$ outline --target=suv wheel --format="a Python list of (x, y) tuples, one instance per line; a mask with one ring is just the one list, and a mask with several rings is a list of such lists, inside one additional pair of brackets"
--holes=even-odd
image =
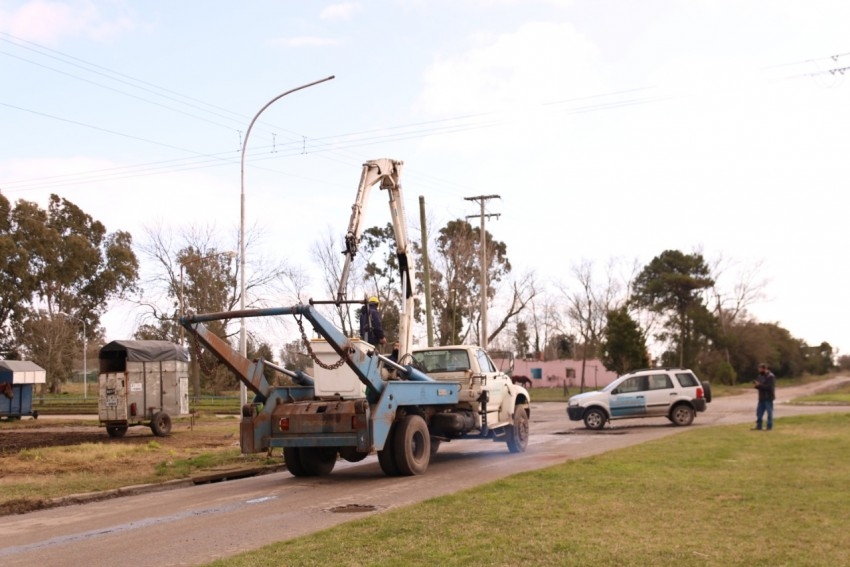
[(689, 406), (681, 404), (672, 409), (670, 416), (670, 418), (674, 425), (679, 426), (688, 426), (693, 422), (695, 414), (694, 410)]
[(583, 418), (586, 428), (593, 430), (598, 430), (602, 429), (607, 421), (607, 415), (600, 408), (592, 408), (586, 411)]

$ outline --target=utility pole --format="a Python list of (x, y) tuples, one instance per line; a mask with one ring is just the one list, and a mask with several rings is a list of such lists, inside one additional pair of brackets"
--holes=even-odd
[(422, 250), (423, 269), (425, 293), (425, 307), (427, 334), (427, 346), (430, 347), (434, 346), (431, 294), (430, 262), (428, 254), (426, 221), (424, 196), (419, 196), (420, 214), (420, 223)]
[(474, 197), (465, 197), (464, 199), (470, 201), (479, 201), (481, 211), (479, 215), (468, 215), (466, 219), (480, 217), (480, 236), (481, 240), (480, 245), (481, 293), (481, 328), (480, 347), (487, 349), (488, 338), (487, 333), (487, 267), (486, 242), (485, 219), (492, 216), (499, 218), (500, 214), (485, 214), (485, 202), (490, 199), (501, 198), (499, 195), (482, 195)]

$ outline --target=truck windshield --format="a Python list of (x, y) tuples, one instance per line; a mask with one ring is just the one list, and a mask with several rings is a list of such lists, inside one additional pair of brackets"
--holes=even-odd
[(438, 349), (440, 350), (418, 351), (412, 354), (414, 361), (423, 367), (426, 373), (437, 372), (444, 372), (463, 371), (471, 369), (467, 351), (462, 349)]

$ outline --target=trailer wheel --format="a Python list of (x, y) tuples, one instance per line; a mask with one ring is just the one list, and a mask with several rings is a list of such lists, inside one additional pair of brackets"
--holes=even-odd
[(120, 438), (124, 436), (128, 429), (128, 426), (106, 426), (106, 430), (110, 438)]
[(388, 476), (399, 476), (401, 473), (397, 464), (396, 463), (394, 445), (395, 434), (397, 429), (395, 424), (392, 424), (389, 430), (387, 438), (385, 442), (384, 449), (378, 451), (378, 458), (381, 469)]
[(520, 453), (525, 451), (527, 447), (529, 436), (529, 424), (528, 415), (524, 406), (516, 406), (512, 425), (507, 427), (507, 444), (508, 448), (511, 453)]
[(319, 447), (302, 447), (300, 450), (300, 461), (308, 476), (325, 476), (331, 473), (335, 465), (337, 458), (337, 452), (335, 448)]
[(418, 475), (425, 472), (430, 461), (430, 437), (425, 420), (421, 416), (414, 414), (406, 415), (399, 423), (393, 444), (396, 463), (401, 475), (406, 476)]
[(170, 416), (164, 412), (156, 412), (153, 416), (150, 427), (154, 435), (162, 437), (168, 436), (170, 434), (172, 427), (172, 422)]
[(283, 454), (286, 467), (293, 476), (300, 477), (310, 476), (301, 462), (300, 448), (296, 447), (283, 447)]

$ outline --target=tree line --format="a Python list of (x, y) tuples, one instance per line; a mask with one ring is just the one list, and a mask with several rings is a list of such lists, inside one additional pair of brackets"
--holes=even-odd
[[(418, 344), (480, 343), (480, 295), (487, 294), (490, 350), (504, 350), (539, 360), (600, 358), (608, 369), (620, 373), (648, 365), (687, 366), (706, 378), (729, 383), (751, 379), (759, 362), (767, 362), (780, 377), (825, 373), (833, 367), (835, 355), (830, 344), (808, 345), (777, 324), (758, 322), (747, 310), (759, 298), (763, 285), (744, 275), (723, 287), (717, 282), (725, 275), (719, 260), (712, 265), (698, 252), (664, 251), (643, 266), (610, 260), (604, 267), (585, 260), (573, 266), (565, 280), (543, 284), (533, 271), (514, 275), (506, 244), (484, 231), (487, 254), (487, 287), (482, 289), (480, 266), (481, 229), (457, 218), (436, 229), (427, 226), (427, 248), (414, 239), (411, 244), (416, 270), (418, 298), (424, 297), (425, 250), (427, 254), (433, 334), (419, 333)], [(48, 370), (50, 391), (59, 391), (72, 374), (85, 336), (93, 357), (105, 339), (100, 319), (114, 298), (135, 302), (141, 315), (133, 338), (166, 340), (186, 345), (193, 353), (193, 392), (233, 389), (234, 378), (184, 334), (176, 321), (182, 313), (233, 310), (242, 303), (239, 264), (214, 227), (148, 228), (140, 244), (127, 231), (108, 233), (104, 225), (67, 200), (51, 194), (46, 210), (23, 199), (12, 205), (0, 192), (0, 357), (30, 359)], [(252, 256), (245, 301), (247, 308), (306, 302), (309, 289), (334, 297), (339, 284), (342, 237), (329, 232), (312, 243), (311, 254), (323, 277), (319, 287), (312, 285), (305, 269), (291, 266), (283, 259)], [(384, 325), (390, 339), (399, 327), (400, 288), (392, 225), (365, 229), (348, 282), (348, 298), (377, 296), (381, 299)], [(277, 350), (277, 359), (290, 368), (303, 369), (310, 363), (299, 334)], [(275, 349), (267, 337), (282, 329), (258, 329), (248, 334), (248, 356), (274, 360)], [(327, 314), (348, 336), (357, 336), (357, 311), (344, 306), (327, 306)], [(226, 320), (210, 325), (213, 332), (237, 345), (236, 321)], [(245, 248), (259, 251), (263, 234), (252, 229)], [(414, 317), (420, 329), (425, 326), (425, 304), (417, 299)], [(137, 253), (146, 261), (143, 273)], [(837, 362), (850, 366), (845, 355)]]

